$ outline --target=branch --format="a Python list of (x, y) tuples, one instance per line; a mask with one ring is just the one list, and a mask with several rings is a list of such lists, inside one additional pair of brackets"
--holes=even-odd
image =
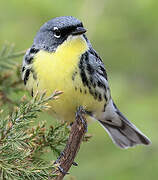
[(67, 173), (68, 175), (68, 172), (73, 163), (75, 165), (77, 165), (78, 164), (74, 163), (74, 160), (79, 150), (80, 146), (80, 145), (87, 130), (87, 125), (86, 120), (84, 114), (85, 116), (85, 112), (83, 109), (79, 108), (78, 112), (77, 110), (76, 120), (73, 124), (71, 128), (71, 131), (65, 148), (63, 152), (56, 162), (59, 165), (57, 170), (54, 172), (53, 173), (57, 174), (55, 180), (62, 180)]
[(4, 56), (3, 55), (2, 57), (3, 53), (0, 54), (2, 54), (0, 58), (0, 61), (3, 60), (11, 59), (16, 58), (23, 56), (26, 52), (26, 50), (23, 51), (14, 53), (12, 53), (12, 50), (8, 55)]

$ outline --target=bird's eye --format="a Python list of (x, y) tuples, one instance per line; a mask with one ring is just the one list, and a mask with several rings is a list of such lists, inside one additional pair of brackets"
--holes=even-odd
[(56, 38), (60, 38), (61, 34), (60, 30), (56, 27), (54, 27), (53, 32), (54, 30), (54, 35)]

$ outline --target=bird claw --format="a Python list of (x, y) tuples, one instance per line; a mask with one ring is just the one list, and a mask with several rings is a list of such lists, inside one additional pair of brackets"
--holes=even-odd
[[(63, 175), (69, 174), (69, 172), (64, 171), (64, 169), (59, 165), (57, 165), (57, 167), (59, 170)], [(61, 152), (59, 157), (58, 158), (55, 162), (54, 164), (60, 164), (60, 162), (59, 162), (62, 156), (64, 156), (64, 152)]]
[(86, 132), (87, 132), (87, 124), (82, 115), (87, 113), (86, 112), (83, 108), (84, 107), (80, 106), (79, 107), (76, 112), (76, 119), (79, 123), (80, 120), (81, 122), (82, 123), (84, 127)]
[(71, 174), (68, 172), (64, 171), (64, 170), (59, 164), (58, 168), (60, 172), (64, 175)]
[[(63, 168), (59, 165), (57, 167), (61, 173), (65, 175), (70, 174), (69, 172), (65, 172)], [(61, 152), (59, 157), (58, 158), (55, 162), (54, 164), (58, 164), (62, 156), (64, 156), (64, 152)], [(79, 165), (75, 162), (71, 163), (75, 166), (77, 166)]]
[(75, 166), (77, 166), (79, 165), (75, 162), (71, 163)]
[(54, 164), (55, 164), (59, 163), (59, 159), (60, 160), (63, 155), (64, 157), (64, 152), (61, 152), (59, 156), (55, 162)]

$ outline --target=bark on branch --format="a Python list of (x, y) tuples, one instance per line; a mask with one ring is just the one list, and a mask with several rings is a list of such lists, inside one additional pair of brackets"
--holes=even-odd
[(53, 173), (57, 174), (55, 180), (62, 180), (66, 174), (69, 170), (73, 163), (75, 166), (74, 160), (79, 150), (80, 146), (80, 145), (85, 134), (87, 130), (87, 125), (85, 117), (85, 113), (83, 109), (79, 108), (78, 112), (77, 113), (76, 120), (73, 124), (71, 128), (71, 131), (65, 148), (62, 154), (57, 161), (57, 162), (59, 166), (58, 170), (57, 170)]

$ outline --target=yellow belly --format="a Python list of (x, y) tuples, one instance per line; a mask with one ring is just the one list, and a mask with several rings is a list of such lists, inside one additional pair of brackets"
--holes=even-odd
[[(52, 107), (52, 111), (62, 120), (69, 121), (69, 122), (74, 121), (76, 109), (80, 106), (83, 106), (86, 110), (91, 111), (98, 113), (102, 111), (104, 104), (103, 102), (99, 102), (93, 98), (89, 91), (87, 87), (83, 86), (78, 67), (79, 60), (81, 55), (88, 49), (87, 44), (84, 39), (80, 35), (70, 41), (66, 42), (57, 49), (55, 53), (50, 53), (43, 51), (38, 52), (34, 59), (33, 68), (37, 75), (37, 80), (34, 80), (31, 76), (28, 82), (28, 86), (33, 87), (34, 92), (35, 90), (41, 91), (46, 90), (48, 96), (52, 94), (55, 90), (59, 90), (63, 91), (63, 93), (59, 99), (50, 102), (50, 106)], [(75, 73), (74, 81), (72, 77)]]

